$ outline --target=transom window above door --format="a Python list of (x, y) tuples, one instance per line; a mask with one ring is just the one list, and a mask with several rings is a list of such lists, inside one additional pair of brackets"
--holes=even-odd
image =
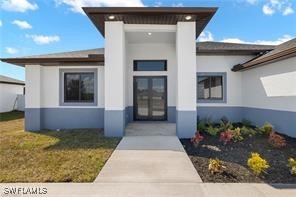
[(200, 102), (204, 103), (219, 102), (226, 102), (226, 73), (198, 73), (197, 76), (197, 101)]
[(134, 71), (167, 71), (167, 60), (134, 60), (133, 65), (134, 67)]

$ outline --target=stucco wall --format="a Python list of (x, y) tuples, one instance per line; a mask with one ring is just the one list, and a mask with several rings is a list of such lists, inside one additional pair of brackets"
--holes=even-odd
[(15, 108), (12, 107), (18, 108), (17, 107), (16, 99), (18, 94), (23, 94), (23, 85), (19, 85), (9, 84), (0, 83), (0, 112), (6, 112), (11, 111)]
[(296, 130), (295, 132), (296, 124), (296, 57), (276, 62), (263, 66), (242, 72), (243, 106), (243, 117), (252, 121), (254, 124), (261, 125), (267, 122), (272, 123), (277, 131), (291, 136), (296, 137)]
[(226, 55), (221, 55), (217, 56), (211, 55), (205, 56), (207, 55), (197, 55), (197, 61), (196, 59), (197, 65), (196, 67), (197, 73), (202, 72), (226, 72), (227, 84), (226, 91), (227, 89), (227, 99), (226, 103), (197, 103), (197, 106), (223, 106), (227, 107), (234, 106), (242, 106), (242, 73), (240, 72), (232, 72), (231, 69), (234, 65), (245, 62), (245, 61), (249, 60), (254, 57), (252, 56), (246, 56), (238, 55), (234, 56)]
[[(69, 65), (65, 66), (50, 66), (30, 65), (26, 65), (26, 83), (27, 85), (25, 98), (25, 129), (28, 130), (53, 129), (74, 128), (103, 128), (104, 126), (104, 73), (104, 67), (95, 65), (73, 65), (74, 66)], [(98, 97), (96, 106), (81, 106), (77, 105), (69, 106), (60, 106), (59, 99), (60, 95), (60, 69), (69, 69), (73, 71), (73, 69), (84, 69), (87, 68), (97, 68), (97, 79), (98, 83), (97, 87)]]
[[(40, 66), (40, 80), (37, 76), (38, 76), (38, 71), (33, 65), (29, 66), (26, 66), (26, 70), (27, 78), (26, 82), (28, 85), (26, 97), (29, 97), (26, 100), (26, 108), (40, 108), (38, 107), (45, 108), (77, 108), (77, 106), (59, 106), (59, 69), (78, 69), (93, 68), (97, 68), (98, 72), (97, 74), (98, 78), (98, 98), (97, 107), (104, 108), (104, 66)], [(38, 98), (36, 97), (40, 97), (40, 106), (37, 105), (38, 101), (34, 99)], [(89, 108), (89, 106), (80, 106), (83, 108)]]
[(259, 108), (276, 110), (291, 111), (296, 112), (296, 57), (276, 62), (271, 64), (242, 72), (243, 106), (246, 107)]
[(216, 103), (208, 103), (204, 102), (202, 103), (197, 102), (197, 114), (199, 119), (210, 118), (214, 121), (218, 121), (222, 116), (226, 116), (228, 118), (232, 121), (241, 121), (242, 117), (242, 72), (232, 72), (231, 70), (232, 66), (250, 60), (254, 56), (246, 55), (197, 55), (196, 67), (197, 73), (205, 73), (209, 72), (218, 73), (226, 73), (226, 89), (226, 102)]
[[(292, 136), (296, 136), (294, 131), (296, 115), (296, 57), (292, 58), (242, 72), (232, 72), (231, 69), (233, 65), (241, 63), (251, 59), (254, 56), (226, 56), (218, 55), (214, 56), (198, 55), (196, 58), (196, 73), (213, 72), (226, 72), (227, 98), (226, 103), (196, 103), (197, 111), (197, 115), (201, 117), (212, 117), (213, 120), (217, 120), (226, 115), (231, 121), (239, 121), (243, 118), (249, 119), (254, 123), (260, 125), (267, 121), (275, 125), (277, 130)], [(50, 129), (63, 128), (75, 128), (88, 126), (92, 128), (104, 127), (105, 90), (105, 67), (96, 65), (50, 66), (26, 65), (26, 82), (27, 86), (26, 93), (26, 126), (31, 124), (31, 128), (45, 128)], [(168, 117), (172, 122), (176, 121), (177, 77), (177, 68), (176, 47), (175, 43), (126, 43), (125, 72), (126, 79), (124, 81), (125, 99), (123, 99), (126, 121), (131, 121), (133, 101), (133, 76), (154, 75), (163, 75), (167, 76), (168, 82)], [(98, 84), (97, 88), (98, 95), (97, 106), (59, 106), (59, 69), (83, 69), (85, 68), (97, 68)], [(133, 60), (137, 60), (154, 59), (167, 59), (167, 71), (157, 72), (147, 72), (133, 71)], [(38, 126), (38, 116), (40, 118)], [(88, 114), (93, 114), (89, 117), (88, 118)], [(191, 91), (190, 88), (186, 91)]]

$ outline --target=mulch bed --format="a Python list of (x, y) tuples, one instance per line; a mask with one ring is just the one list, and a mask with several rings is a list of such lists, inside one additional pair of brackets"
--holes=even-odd
[[(268, 139), (266, 136), (258, 135), (242, 140), (244, 141), (224, 145), (220, 142), (218, 137), (213, 137), (203, 134), (205, 138), (199, 145), (198, 147), (194, 147), (189, 138), (181, 140), (181, 141), (195, 168), (204, 182), (216, 182), (220, 183), (222, 182), (227, 183), (231, 182), (238, 183), (244, 183), (248, 182), (257, 183), (263, 182), (268, 183), (296, 183), (296, 175), (291, 175), (289, 169), (287, 160), (291, 157), (296, 157), (296, 139), (285, 136), (287, 146), (280, 149), (272, 147), (267, 141)], [(251, 152), (258, 152), (262, 157), (268, 161), (270, 168), (264, 173), (258, 177), (254, 175), (247, 165), (247, 161), (250, 156)], [(211, 174), (208, 170), (209, 158), (217, 158), (223, 162), (223, 165), (227, 168), (221, 173)]]

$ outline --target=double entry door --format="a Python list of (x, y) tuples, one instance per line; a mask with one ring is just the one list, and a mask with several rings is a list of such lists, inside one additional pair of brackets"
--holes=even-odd
[(163, 120), (163, 121), (167, 120), (167, 76), (135, 76), (134, 79), (134, 120), (145, 120), (150, 121)]

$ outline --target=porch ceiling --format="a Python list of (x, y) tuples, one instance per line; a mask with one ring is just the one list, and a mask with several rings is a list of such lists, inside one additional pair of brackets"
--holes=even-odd
[[(83, 9), (84, 11), (92, 21), (99, 31), (104, 36), (105, 25), (105, 21), (122, 21), (126, 24), (150, 24), (175, 25), (179, 21), (187, 22), (194, 21), (196, 22), (196, 37), (198, 37), (217, 10), (217, 8), (195, 7), (184, 7), (180, 8), (168, 7), (84, 7)], [(110, 20), (108, 16), (114, 16), (114, 19)], [(191, 16), (190, 20), (185, 19), (186, 16)]]
[(130, 43), (175, 43), (176, 35), (176, 33), (174, 32), (127, 32), (126, 35), (127, 41)]

